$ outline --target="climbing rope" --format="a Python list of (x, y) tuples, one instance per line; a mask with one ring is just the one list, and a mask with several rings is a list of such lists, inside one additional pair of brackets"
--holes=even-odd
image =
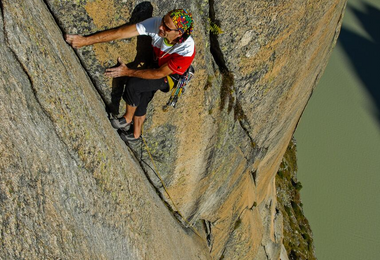
[(193, 232), (207, 244), (207, 242), (184, 216), (178, 208), (172, 198), (158, 170), (155, 164), (152, 156), (147, 143), (142, 134), (141, 133), (141, 137), (145, 145), (146, 150), (150, 158), (154, 168), (154, 171), (159, 179), (161, 183), (163, 188), (164, 188), (165, 192), (170, 200), (177, 213), (188, 226), (189, 227), (191, 228)]

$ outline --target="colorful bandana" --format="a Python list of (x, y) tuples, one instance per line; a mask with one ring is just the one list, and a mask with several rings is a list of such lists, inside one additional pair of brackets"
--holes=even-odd
[(182, 34), (182, 36), (179, 40), (179, 44), (185, 41), (192, 33), (193, 29), (193, 23), (192, 14), (185, 9), (177, 9), (170, 11), (168, 14), (171, 18), (173, 22)]

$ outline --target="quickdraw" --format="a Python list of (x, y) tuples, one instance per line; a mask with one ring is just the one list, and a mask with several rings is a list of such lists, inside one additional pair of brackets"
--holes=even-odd
[(166, 113), (171, 105), (174, 109), (176, 105), (181, 94), (185, 92), (185, 88), (186, 86), (192, 78), (193, 76), (195, 71), (193, 67), (191, 65), (188, 70), (178, 79), (178, 82), (176, 86), (172, 89), (171, 94), (168, 101), (166, 105), (163, 106), (163, 111)]

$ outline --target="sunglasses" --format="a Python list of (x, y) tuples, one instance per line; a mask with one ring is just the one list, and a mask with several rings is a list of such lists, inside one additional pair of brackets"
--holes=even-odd
[(172, 31), (180, 31), (177, 29), (172, 29), (167, 26), (164, 20), (165, 16), (162, 18), (162, 22), (161, 22), (164, 28), (164, 30), (169, 32)]

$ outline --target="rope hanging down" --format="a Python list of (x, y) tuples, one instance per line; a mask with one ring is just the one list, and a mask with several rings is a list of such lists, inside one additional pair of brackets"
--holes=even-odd
[(186, 227), (190, 227), (195, 234), (200, 238), (207, 244), (207, 242), (191, 224), (181, 212), (178, 208), (170, 195), (164, 182), (161, 176), (158, 171), (153, 159), (146, 141), (143, 136), (142, 134), (141, 137), (145, 145), (146, 150), (150, 158), (154, 168), (154, 170), (162, 185), (165, 191), (165, 192), (170, 200), (177, 213), (188, 226)]

